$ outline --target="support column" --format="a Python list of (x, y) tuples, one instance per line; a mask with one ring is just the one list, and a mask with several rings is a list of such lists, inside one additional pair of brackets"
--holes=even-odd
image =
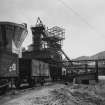
[(88, 73), (88, 69), (87, 68), (88, 66), (89, 65), (85, 64), (85, 72)]
[(98, 61), (95, 61), (95, 65), (96, 71), (96, 76), (95, 74), (96, 82), (100, 81), (98, 79)]

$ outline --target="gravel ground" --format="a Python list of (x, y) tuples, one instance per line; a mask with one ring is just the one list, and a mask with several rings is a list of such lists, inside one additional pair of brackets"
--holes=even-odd
[(0, 104), (1, 105), (105, 105), (105, 82), (101, 82), (98, 84), (90, 85), (86, 85), (70, 84), (66, 85), (60, 84), (55, 84), (51, 86), (45, 86), (37, 90), (38, 89), (29, 90), (29, 91), (24, 93), (20, 95), (10, 95), (8, 96), (12, 98), (8, 100), (8, 99), (2, 104)]

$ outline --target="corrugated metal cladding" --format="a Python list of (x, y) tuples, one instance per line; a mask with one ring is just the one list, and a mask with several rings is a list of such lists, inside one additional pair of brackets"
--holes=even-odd
[(49, 65), (48, 64), (41, 61), (36, 60), (32, 60), (32, 76), (49, 76)]
[[(1, 46), (0, 47), (4, 48), (9, 51), (11, 51), (11, 52), (15, 50), (16, 53), (16, 51), (21, 45), (27, 34), (27, 29), (25, 27), (25, 25), (24, 27), (21, 23), (21, 25), (19, 24), (8, 22), (0, 22), (0, 42)], [(15, 47), (13, 49), (13, 45), (14, 43)]]

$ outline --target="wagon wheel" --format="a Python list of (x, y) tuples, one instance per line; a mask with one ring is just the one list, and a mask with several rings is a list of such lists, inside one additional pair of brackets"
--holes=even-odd
[(45, 82), (45, 81), (44, 77), (40, 77), (40, 82), (41, 86), (43, 86)]
[(32, 79), (29, 79), (28, 82), (30, 87), (33, 87), (35, 83), (36, 82)]
[(20, 88), (21, 80), (19, 79), (15, 79), (15, 86), (18, 90)]

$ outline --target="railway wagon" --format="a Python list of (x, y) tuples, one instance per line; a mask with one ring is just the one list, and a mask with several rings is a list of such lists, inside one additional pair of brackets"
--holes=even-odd
[(14, 60), (17, 60), (18, 55), (20, 47), (21, 47), (21, 45), (25, 38), (27, 34), (27, 29), (25, 25), (21, 24), (19, 24), (11, 22), (0, 22), (0, 78), (6, 78), (14, 76), (15, 75), (14, 73), (16, 72), (11, 72), (9, 68), (12, 66), (14, 66), (13, 62), (17, 62)]
[(49, 78), (50, 74), (49, 73), (49, 65), (46, 63), (38, 60), (32, 59), (20, 58), (19, 60), (18, 58), (17, 67), (17, 71), (18, 75), (15, 79), (15, 85), (17, 88), (21, 86), (20, 85), (24, 83), (28, 83), (30, 87), (31, 86), (32, 86), (36, 84), (36, 83), (40, 83), (42, 86), (43, 84), (44, 83), (46, 78)]
[(28, 31), (27, 32), (27, 28), (25, 24), (19, 24), (11, 22), (7, 22), (3, 21), (5, 22), (0, 22), (0, 91), (2, 87), (3, 89), (5, 85), (6, 87), (5, 83), (8, 84), (8, 83), (12, 78), (17, 76), (17, 74), (15, 70), (16, 70), (15, 67), (16, 65), (12, 63), (14, 62), (18, 62), (16, 61), (18, 56), (19, 55), (17, 55), (22, 43), (24, 40), (26, 36)]

